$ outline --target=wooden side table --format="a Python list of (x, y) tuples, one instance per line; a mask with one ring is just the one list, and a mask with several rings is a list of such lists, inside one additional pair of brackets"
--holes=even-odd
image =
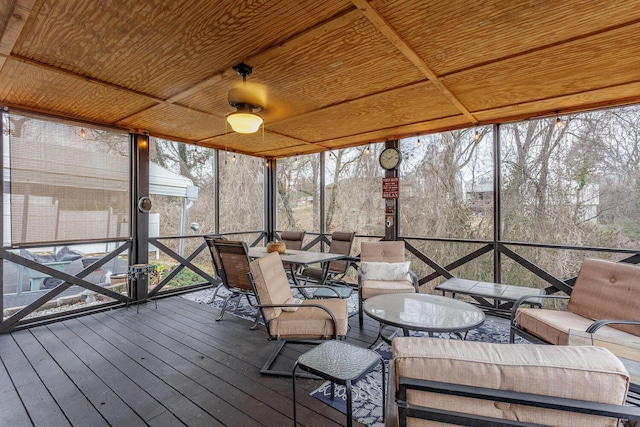
[(296, 403), (295, 372), (298, 367), (331, 382), (331, 398), (334, 399), (335, 383), (346, 386), (347, 426), (352, 427), (352, 394), (351, 387), (352, 383), (360, 379), (380, 362), (382, 366), (382, 397), (383, 421), (385, 416), (385, 367), (383, 357), (374, 351), (355, 346), (338, 340), (331, 340), (322, 343), (300, 356), (293, 367), (292, 374), (293, 396), (293, 415), (294, 425), (296, 425)]

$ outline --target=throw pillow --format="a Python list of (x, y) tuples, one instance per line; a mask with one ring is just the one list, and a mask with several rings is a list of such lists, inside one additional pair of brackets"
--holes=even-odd
[[(302, 304), (303, 299), (292, 297), (285, 302), (285, 304), (294, 304), (298, 305)], [(297, 311), (298, 307), (282, 307), (281, 309), (284, 311), (289, 312), (293, 312)]]
[(360, 267), (364, 280), (377, 280), (388, 281), (407, 280), (411, 280), (409, 274), (410, 261), (403, 262), (392, 263), (384, 262), (361, 262)]

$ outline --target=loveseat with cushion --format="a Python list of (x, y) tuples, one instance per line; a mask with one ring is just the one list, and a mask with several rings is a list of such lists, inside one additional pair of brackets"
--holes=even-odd
[[(435, 426), (455, 424), (468, 426), (509, 425), (591, 426), (619, 427), (618, 418), (640, 420), (640, 407), (624, 406), (629, 383), (629, 376), (623, 364), (608, 349), (592, 346), (552, 346), (536, 344), (502, 344), (419, 337), (399, 337), (392, 340), (392, 359), (389, 370), (389, 387), (386, 426)], [(604, 417), (593, 415), (601, 410), (614, 417)], [(537, 400), (542, 407), (528, 406)], [(587, 413), (576, 413), (581, 409)]]
[(631, 264), (595, 259), (586, 259), (582, 265), (570, 296), (546, 295), (535, 295), (534, 298), (561, 298), (569, 300), (565, 310), (528, 308), (519, 306), (528, 302), (526, 297), (521, 298), (514, 304), (511, 323), (510, 342), (514, 342), (515, 335), (519, 335), (531, 341), (535, 342), (565, 345), (571, 329), (593, 333), (597, 333), (600, 337), (620, 342), (637, 339), (640, 335), (640, 267)]

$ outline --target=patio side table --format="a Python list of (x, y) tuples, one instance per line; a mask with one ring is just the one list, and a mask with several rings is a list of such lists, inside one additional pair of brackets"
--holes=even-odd
[(295, 372), (298, 367), (331, 382), (331, 398), (334, 399), (335, 383), (346, 386), (347, 426), (352, 427), (352, 394), (351, 387), (352, 383), (360, 379), (380, 362), (382, 366), (382, 399), (383, 421), (385, 417), (385, 367), (383, 357), (374, 351), (356, 346), (338, 340), (331, 340), (322, 343), (300, 356), (293, 367), (292, 373), (293, 395), (293, 419), (295, 427), (297, 420), (296, 413)]

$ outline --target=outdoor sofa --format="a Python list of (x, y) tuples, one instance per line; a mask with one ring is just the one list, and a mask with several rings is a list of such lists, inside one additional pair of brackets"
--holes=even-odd
[[(602, 426), (619, 427), (618, 418), (640, 420), (640, 407), (624, 405), (629, 384), (629, 375), (619, 359), (606, 349), (594, 346), (552, 346), (536, 344), (500, 344), (425, 337), (397, 337), (392, 342), (392, 359), (390, 363), (386, 426), (433, 426), (441, 422), (469, 426), (509, 425)], [(595, 416), (600, 411), (609, 415), (614, 417)]]
[(515, 335), (519, 335), (533, 342), (556, 344), (564, 345), (568, 343), (571, 330), (595, 333), (602, 338), (620, 343), (637, 341), (640, 336), (640, 267), (632, 264), (595, 259), (586, 259), (581, 267), (570, 296), (550, 295), (536, 295), (531, 298), (542, 298), (569, 299), (565, 310), (528, 308), (519, 306), (528, 302), (526, 297), (521, 298), (514, 304), (511, 323), (510, 342), (514, 342)]

